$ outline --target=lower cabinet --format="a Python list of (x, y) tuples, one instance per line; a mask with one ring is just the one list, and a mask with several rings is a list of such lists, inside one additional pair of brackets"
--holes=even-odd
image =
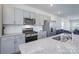
[(1, 54), (15, 53), (14, 52), (14, 37), (2, 37), (1, 42)]
[(47, 37), (47, 35), (46, 31), (41, 31), (39, 32), (38, 33), (38, 39), (42, 39)]
[(15, 45), (15, 52), (19, 52), (19, 45), (25, 43), (25, 35), (18, 35), (16, 36)]
[(25, 36), (23, 35), (15, 35), (13, 36), (2, 37), (1, 40), (1, 54), (5, 54), (16, 53), (19, 51), (19, 45), (25, 43)]

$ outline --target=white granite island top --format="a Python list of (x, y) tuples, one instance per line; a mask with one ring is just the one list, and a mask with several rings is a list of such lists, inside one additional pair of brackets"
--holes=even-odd
[[(77, 43), (79, 42), (76, 40), (76, 42), (74, 42), (73, 43), (74, 39), (78, 39), (79, 39), (78, 36), (79, 38), (79, 35), (74, 35), (73, 38), (74, 38), (73, 40), (69, 40), (65, 42), (63, 42), (52, 39), (54, 36), (42, 39), (35, 41), (27, 43), (22, 44), (19, 46), (20, 48), (21, 53), (24, 54), (70, 54), (79, 53), (78, 51), (79, 47), (78, 49), (78, 44), (75, 43), (78, 42)], [(56, 36), (58, 36), (57, 34)]]

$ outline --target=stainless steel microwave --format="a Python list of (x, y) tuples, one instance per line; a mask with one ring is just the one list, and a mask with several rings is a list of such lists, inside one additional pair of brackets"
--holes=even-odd
[(35, 19), (25, 18), (24, 19), (24, 25), (34, 25), (35, 23)]

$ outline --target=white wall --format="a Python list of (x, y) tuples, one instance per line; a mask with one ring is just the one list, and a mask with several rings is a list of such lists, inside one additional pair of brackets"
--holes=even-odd
[[(64, 17), (63, 16), (64, 27), (63, 28), (67, 30), (71, 30), (71, 28), (74, 29), (79, 27), (79, 23), (78, 25), (79, 21), (79, 15), (70, 15), (72, 16)], [(71, 21), (73, 21), (72, 23), (71, 25)]]
[(56, 24), (56, 29), (61, 29), (70, 30), (70, 22), (69, 17), (57, 17)]
[(0, 5), (0, 37), (2, 34), (2, 5)]
[(73, 15), (69, 16), (69, 19), (72, 20), (79, 19), (79, 15)]
[(63, 29), (68, 30), (70, 30), (70, 21), (68, 17), (64, 17), (63, 19), (62, 17), (62, 21), (61, 25), (63, 22), (63, 27), (62, 25)]
[(73, 16), (69, 16), (70, 22), (71, 31), (72, 30), (79, 29), (79, 15), (71, 15)]
[(79, 19), (77, 20), (75, 20), (71, 21), (71, 30), (73, 30), (78, 29), (79, 31)]
[(56, 30), (61, 29), (61, 24), (62, 18), (61, 17), (57, 17), (56, 20)]

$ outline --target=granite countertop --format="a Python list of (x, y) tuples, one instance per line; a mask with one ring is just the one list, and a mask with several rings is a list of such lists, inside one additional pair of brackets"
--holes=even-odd
[(16, 35), (23, 35), (23, 33), (14, 33), (10, 34), (7, 34), (0, 36), (1, 37), (13, 36)]
[[(73, 40), (69, 40), (66, 42), (57, 41), (57, 40), (52, 39), (54, 36), (51, 36), (52, 37), (44, 38), (44, 39), (40, 39), (41, 40), (34, 41), (29, 43), (24, 43), (24, 44), (22, 44), (19, 46), (20, 48), (21, 53), (23, 53), (23, 54), (72, 54), (72, 53), (79, 53), (78, 49), (79, 50), (79, 48), (77, 48), (78, 47), (78, 44), (77, 44), (74, 42), (74, 39), (76, 39), (76, 38), (79, 37), (79, 36), (76, 37), (76, 35), (73, 36), (74, 37)], [(76, 40), (77, 43), (79, 43), (78, 41)], [(55, 36), (59, 36), (60, 34)], [(79, 38), (78, 39), (79, 39)]]

